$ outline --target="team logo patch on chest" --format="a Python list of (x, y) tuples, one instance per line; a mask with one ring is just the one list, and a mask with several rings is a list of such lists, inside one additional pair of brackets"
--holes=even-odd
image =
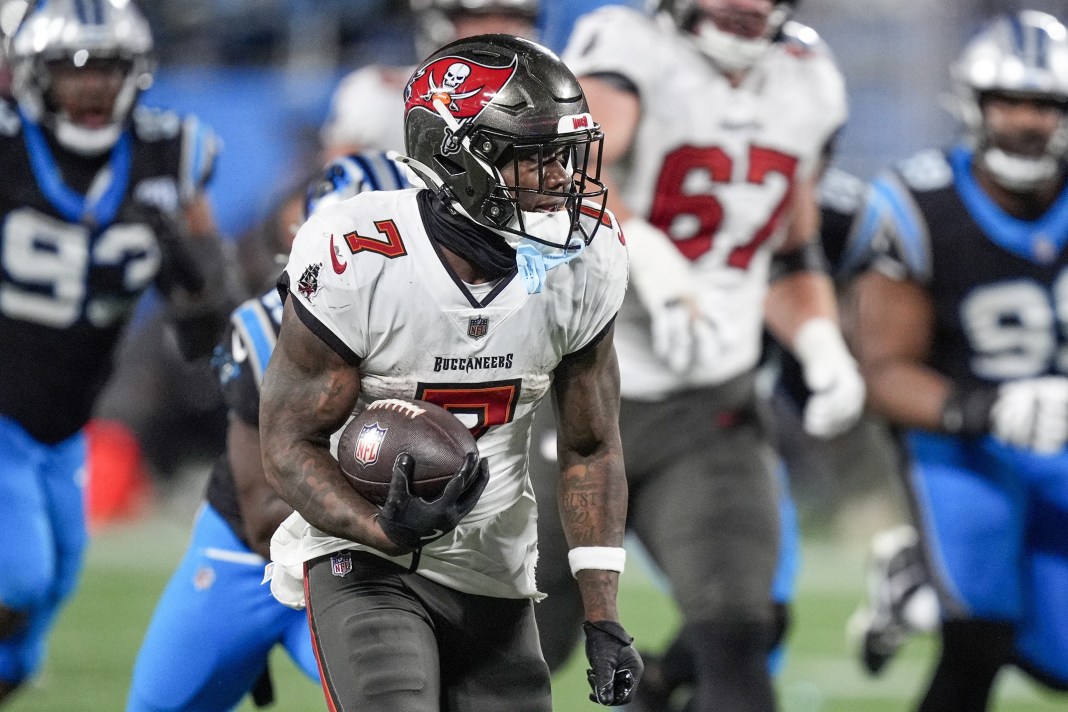
[(352, 569), (352, 562), (350, 552), (340, 552), (331, 556), (331, 572), (334, 576), (343, 577), (347, 575)]
[(319, 274), (322, 268), (322, 263), (316, 263), (308, 266), (298, 280), (297, 285), (298, 290), (305, 298), (310, 299), (318, 292), (320, 287), (319, 280)]
[(470, 338), (479, 339), (485, 337), (488, 332), (488, 318), (479, 316), (481, 317), (471, 317), (468, 322), (467, 334)]
[(363, 466), (369, 466), (377, 461), (383, 440), (389, 430), (379, 427), (376, 422), (363, 427), (357, 439), (354, 452), (355, 460)]

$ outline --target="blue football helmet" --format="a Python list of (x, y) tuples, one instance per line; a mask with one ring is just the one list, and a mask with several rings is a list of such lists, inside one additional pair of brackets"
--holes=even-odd
[[(980, 159), (998, 183), (1011, 190), (1026, 191), (1051, 178), (1061, 169), (1068, 152), (1068, 29), (1053, 16), (1041, 12), (1025, 10), (1015, 14), (999, 16), (987, 24), (966, 45), (951, 69), (955, 98), (955, 110), (964, 125)], [(1048, 101), (1061, 106), (1062, 116), (1059, 128), (1049, 140), (1043, 155), (1036, 157), (1024, 156), (1007, 152), (996, 146), (985, 124), (981, 104), (984, 96), (992, 93)]]

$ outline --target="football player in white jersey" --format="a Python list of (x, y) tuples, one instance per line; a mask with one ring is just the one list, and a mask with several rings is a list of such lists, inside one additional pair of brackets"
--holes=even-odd
[[(604, 705), (624, 704), (636, 690), (643, 666), (618, 618), (616, 599), (626, 515), (626, 491), (618, 429), (618, 376), (612, 330), (627, 284), (627, 252), (598, 180), (601, 136), (576, 78), (554, 54), (531, 42), (500, 34), (453, 42), (425, 59), (405, 86), (406, 162), (430, 188), (364, 194), (317, 212), (299, 231), (279, 287), (287, 295), (280, 334), (262, 385), (260, 416), (265, 473), (296, 513), (280, 525), (272, 540), (272, 590), (285, 604), (307, 606), (326, 696), (336, 709), (546, 711), (551, 708), (549, 673), (540, 650), (535, 622), (536, 507), (526, 467), (530, 422), (537, 404), (551, 391), (560, 423), (560, 509), (570, 542), (569, 563), (582, 590), (592, 698)], [(480, 461), (469, 460), (440, 498), (432, 502), (408, 495), (412, 458), (398, 457), (387, 502), (379, 509), (349, 487), (330, 452), (330, 440), (359, 406), (387, 397), (421, 398), (455, 410), (478, 438)]]
[[(404, 86), (415, 67), (395, 67), (373, 64), (354, 71), (342, 79), (334, 93), (328, 118), (321, 130), (322, 144), (329, 149), (327, 160), (343, 154), (368, 149), (404, 152), (403, 107), (402, 95)], [(410, 7), (415, 20), (416, 50), (419, 58), (452, 41), (481, 34), (502, 33), (536, 40), (535, 22), (540, 8), (540, 0), (410, 0)]]
[(816, 258), (812, 238), (819, 229), (815, 185), (834, 138), (846, 117), (844, 82), (829, 53), (813, 30), (787, 21), (795, 2), (766, 0), (678, 0), (662, 3), (655, 17), (624, 7), (605, 7), (578, 21), (563, 58), (580, 78), (593, 110), (605, 123), (604, 162), (613, 211), (619, 216), (632, 255), (632, 286), (617, 322), (622, 391), (621, 428), (631, 498), (629, 524), (668, 578), (684, 619), (679, 635), (699, 670), (693, 709), (767, 712), (776, 706), (766, 658), (777, 626), (770, 597), (779, 541), (774, 453), (754, 414), (754, 377), (765, 322), (800, 360), (811, 395), (802, 414), (807, 431), (818, 436), (833, 436), (853, 425), (863, 407), (864, 386), (839, 331), (832, 285)]

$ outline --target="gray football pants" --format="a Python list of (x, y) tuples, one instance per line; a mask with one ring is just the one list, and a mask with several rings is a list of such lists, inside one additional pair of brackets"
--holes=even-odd
[(350, 552), (351, 571), (338, 576), (347, 566), (332, 567), (332, 555), (312, 560), (306, 566), (309, 622), (326, 693), (337, 712), (533, 712), (551, 711), (549, 672), (541, 653), (531, 600), (506, 599), (466, 594), (435, 583), (370, 553)]

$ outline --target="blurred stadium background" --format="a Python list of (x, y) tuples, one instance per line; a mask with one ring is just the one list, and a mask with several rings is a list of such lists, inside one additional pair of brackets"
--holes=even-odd
[[(368, 62), (402, 66), (417, 61), (407, 0), (147, 0), (141, 3), (154, 26), (160, 65), (145, 103), (197, 114), (220, 134), (225, 146), (211, 193), (221, 228), (235, 244), (256, 231), (284, 194), (315, 167), (319, 126), (326, 115), (330, 94), (340, 76)], [(133, 658), (159, 592), (182, 552), (210, 458), (222, 448), (222, 414), (203, 371), (171, 363), (169, 385), (139, 383), (103, 406), (107, 416), (134, 422), (143, 441), (127, 443), (103, 421), (98, 424), (115, 475), (93, 503), (95, 534), (82, 587), (60, 621), (44, 676), (9, 707), (14, 712), (69, 710), (114, 712), (123, 706)], [(844, 640), (845, 621), (862, 594), (864, 553), (870, 533), (901, 518), (900, 494), (877, 463), (854, 461), (844, 472), (801, 473), (794, 483), (804, 534), (804, 559), (789, 656), (779, 683), (784, 712), (878, 712), (907, 709), (922, 685), (932, 641), (914, 640), (880, 679), (866, 678)], [(908, 0), (802, 0), (796, 19), (815, 27), (835, 51), (848, 83), (852, 117), (841, 139), (836, 164), (866, 180), (888, 163), (954, 139), (955, 123), (939, 106), (939, 95), (948, 89), (947, 64), (983, 17), (996, 11), (1032, 7), (1065, 16), (1066, 0)], [(637, 565), (624, 575), (623, 617), (643, 648), (655, 649), (671, 637), (676, 615), (668, 598)], [(280, 656), (274, 662), (279, 710), (322, 710), (322, 694)], [(1019, 676), (1011, 675), (1000, 687), (997, 709), (1007, 712), (1039, 712), (1066, 708), (1064, 698), (1052, 697)], [(606, 0), (543, 0), (542, 41), (559, 52), (575, 18)], [(557, 710), (588, 710), (581, 654), (556, 682)], [(148, 298), (129, 340), (151, 339), (153, 302)], [(0, 0), (0, 29), (7, 31), (23, 0)], [(146, 464), (123, 458), (141, 451)], [(121, 368), (117, 377), (133, 378)]]

